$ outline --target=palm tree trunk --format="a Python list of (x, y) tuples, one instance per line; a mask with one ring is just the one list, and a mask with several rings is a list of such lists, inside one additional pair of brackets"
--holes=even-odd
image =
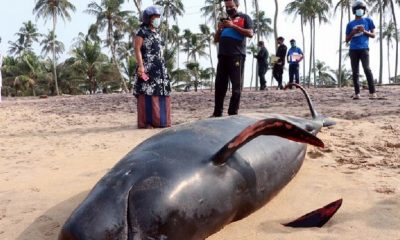
[(350, 0), (347, 1), (348, 16), (348, 22), (352, 21), (351, 20), (351, 13), (352, 9), (351, 11), (351, 5)]
[(398, 64), (399, 46), (398, 33), (397, 22), (396, 18), (395, 9), (394, 5), (393, 0), (390, 0), (391, 7), (393, 18), (394, 23), (395, 27), (395, 35), (396, 47), (395, 68), (395, 73), (394, 77), (395, 79), (397, 78)]
[[(310, 49), (310, 56), (309, 60), (310, 58), (309, 67), (309, 72), (308, 77), (309, 75), (308, 83), (308, 87), (310, 87), (311, 81), (312, 65), (313, 48), (313, 40), (312, 36), (313, 36), (312, 32), (313, 26), (312, 19), (310, 19)], [(315, 84), (315, 83), (314, 81), (314, 86)], [(313, 80), (315, 81), (315, 79)]]
[(390, 84), (390, 38), (387, 38), (387, 52), (388, 68), (388, 78)]
[(119, 65), (116, 58), (116, 52), (113, 37), (113, 32), (112, 25), (113, 24), (109, 23), (108, 28), (108, 36), (110, 47), (112, 57), (112, 61), (119, 75), (120, 80), (125, 93), (126, 93), (129, 91), (125, 81), (121, 73)]
[(212, 70), (211, 77), (211, 92), (213, 89), (213, 81), (215, 74), (214, 66), (213, 63), (212, 54), (212, 50), (211, 45), (212, 45), (211, 41), (211, 37), (210, 36), (208, 40), (209, 48), (209, 57)]
[(274, 32), (275, 48), (275, 52), (277, 51), (277, 47), (278, 43), (277, 45), (278, 31), (277, 22), (279, 9), (278, 8), (278, 0), (275, 0), (275, 7), (274, 24)]
[(313, 50), (314, 48), (313, 53), (313, 71), (314, 79), (314, 83), (317, 81), (315, 81), (316, 79), (316, 74), (315, 61), (316, 61), (315, 57), (316, 41), (316, 34), (315, 30), (316, 28), (315, 21), (315, 17), (313, 20)]
[(59, 88), (58, 89), (58, 84), (56, 68), (56, 58), (55, 41), (55, 33), (57, 20), (57, 16), (55, 10), (53, 13), (53, 37), (52, 41), (53, 59), (53, 77), (55, 85), (57, 95), (60, 95)]
[(379, 74), (379, 84), (382, 84), (383, 74), (383, 13), (382, 2), (381, 0), (377, 0), (379, 1), (379, 14), (380, 14), (379, 18), (380, 24), (379, 29), (379, 33), (380, 39), (379, 37), (380, 45), (380, 57)]
[(167, 24), (166, 32), (165, 37), (166, 35), (165, 42), (165, 49), (168, 49), (169, 33), (169, 28), (170, 30), (169, 25), (169, 19), (168, 21), (169, 17), (169, 11), (167, 11), (166, 16), (166, 26)]
[(139, 13), (139, 19), (143, 18), (142, 17), (141, 4), (141, 0), (133, 0), (136, 7)]
[(251, 75), (250, 88), (250, 92), (252, 90), (252, 86), (254, 75), (254, 57), (252, 60), (252, 68)]
[[(259, 19), (260, 21), (259, 14), (259, 9), (258, 0), (254, 0), (255, 7), (256, 13), (256, 20), (257, 38), (257, 45), (260, 40), (260, 24)], [(256, 92), (258, 89), (259, 77), (256, 73), (256, 77), (255, 86)], [(258, 73), (259, 65), (257, 60), (256, 65), (256, 72), (257, 74)]]
[[(306, 47), (305, 40), (304, 28), (303, 23), (304, 22), (303, 15), (300, 16), (301, 26), (302, 37), (303, 45), (303, 55), (306, 51)], [(303, 59), (303, 85), (305, 85), (306, 77), (306, 62), (304, 57), (303, 56), (304, 61)]]
[(340, 26), (339, 49), (339, 58), (338, 75), (338, 87), (341, 88), (341, 84), (342, 78), (341, 80), (342, 64), (342, 46), (343, 28), (343, 16), (344, 10), (343, 5), (342, 3), (341, 8), (340, 22)]

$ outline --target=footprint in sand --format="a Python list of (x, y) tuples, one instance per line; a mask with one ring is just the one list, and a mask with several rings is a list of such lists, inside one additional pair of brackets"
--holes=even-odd
[(380, 187), (374, 190), (376, 191), (376, 192), (384, 194), (394, 194), (395, 192), (395, 188), (394, 188), (387, 186), (383, 186), (381, 187)]

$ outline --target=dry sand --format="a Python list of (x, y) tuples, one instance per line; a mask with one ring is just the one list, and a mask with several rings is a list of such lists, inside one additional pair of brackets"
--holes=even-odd
[[(366, 98), (356, 101), (349, 99), (353, 89), (311, 89), (310, 93), (318, 111), (337, 120), (337, 125), (323, 130), (318, 136), (327, 144), (325, 149), (309, 147), (303, 167), (293, 181), (266, 206), (243, 220), (229, 225), (208, 240), (308, 239), (400, 239), (400, 87), (378, 87), (378, 95), (385, 96), (387, 100), (370, 100)], [(53, 97), (46, 99), (29, 98), (7, 99), (0, 105), (0, 239), (39, 240), (56, 239), (61, 226), (72, 211), (83, 199), (98, 180), (133, 147), (161, 130), (136, 130), (136, 118), (135, 99), (130, 95), (116, 95), (74, 96)], [(297, 91), (281, 91), (271, 90), (267, 92), (244, 91), (240, 114), (278, 113), (309, 117), (309, 112), (303, 96)], [(213, 104), (213, 94), (208, 91), (196, 93), (173, 93), (173, 125), (204, 118), (210, 115)], [(343, 198), (343, 206), (324, 228), (300, 229), (286, 228), (280, 225), (339, 198)]]

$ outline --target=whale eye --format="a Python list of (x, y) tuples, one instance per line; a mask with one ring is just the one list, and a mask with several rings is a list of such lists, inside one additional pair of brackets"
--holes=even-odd
[(312, 126), (313, 125), (308, 124), (307, 123), (305, 127), (306, 131), (310, 132), (316, 129)]

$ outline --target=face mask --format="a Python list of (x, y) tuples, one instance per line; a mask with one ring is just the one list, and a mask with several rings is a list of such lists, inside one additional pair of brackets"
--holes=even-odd
[(362, 9), (357, 9), (355, 15), (359, 17), (362, 17), (364, 14), (364, 10)]
[(291, 43), (291, 47), (296, 47), (296, 43)]
[(159, 27), (161, 22), (160, 23), (160, 18), (155, 18), (154, 20), (153, 18), (152, 24), (154, 28), (158, 28)]
[(235, 11), (237, 10), (233, 8), (231, 9), (227, 9), (226, 12), (229, 16), (234, 16), (237, 12)]

